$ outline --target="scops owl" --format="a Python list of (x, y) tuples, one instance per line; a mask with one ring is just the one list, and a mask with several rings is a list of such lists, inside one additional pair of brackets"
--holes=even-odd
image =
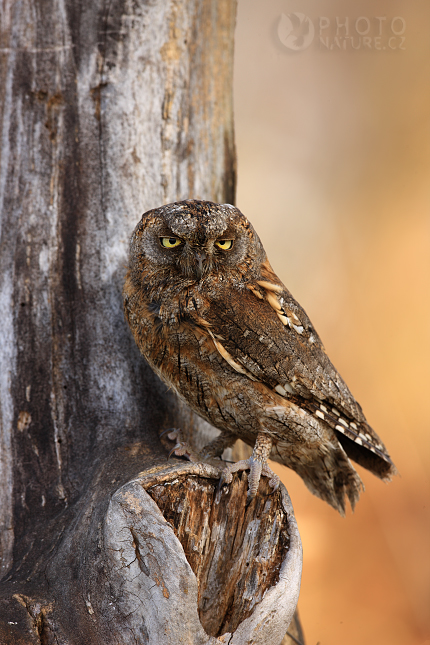
[(261, 474), (269, 476), (275, 488), (280, 481), (267, 465), (268, 457), (297, 471), (311, 491), (344, 514), (346, 494), (353, 508), (363, 485), (350, 459), (365, 467), (383, 480), (388, 480), (396, 471), (384, 445), (367, 422), (360, 407), (327, 356), (321, 341), (309, 318), (271, 268), (260, 239), (248, 219), (234, 206), (206, 201), (189, 200), (166, 205), (143, 214), (131, 238), (129, 266), (124, 291), (125, 315), (139, 349), (157, 374), (197, 413), (222, 432), (202, 451), (202, 458), (217, 457), (239, 437), (254, 448), (250, 459), (225, 467), (221, 480), (228, 483), (236, 470), (250, 469), (248, 499), (256, 495)]

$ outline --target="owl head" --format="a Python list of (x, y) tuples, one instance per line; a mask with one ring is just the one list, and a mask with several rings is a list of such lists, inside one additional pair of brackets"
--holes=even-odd
[(145, 213), (134, 231), (130, 245), (130, 255), (132, 263), (137, 263), (140, 269), (163, 271), (170, 277), (198, 281), (210, 275), (215, 275), (237, 269), (243, 273), (251, 268), (257, 260), (258, 265), (265, 259), (265, 253), (257, 234), (248, 220), (238, 209), (229, 204), (218, 204), (207, 201), (187, 200), (180, 202), (172, 203)]

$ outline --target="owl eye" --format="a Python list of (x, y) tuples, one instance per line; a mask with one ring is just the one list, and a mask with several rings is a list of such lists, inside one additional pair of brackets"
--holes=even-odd
[(160, 240), (162, 246), (170, 249), (179, 246), (183, 241), (175, 237), (161, 237)]
[(231, 240), (219, 240), (216, 242), (215, 243), (216, 246), (223, 250), (228, 250), (232, 248), (233, 244), (233, 240), (229, 239)]

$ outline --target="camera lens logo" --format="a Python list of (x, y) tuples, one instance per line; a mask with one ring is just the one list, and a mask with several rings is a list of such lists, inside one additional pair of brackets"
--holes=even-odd
[(313, 41), (315, 33), (315, 29), (311, 20), (304, 14), (297, 12), (296, 13), (282, 14), (278, 26), (278, 36), (282, 44), (289, 49), (295, 51), (301, 51), (307, 48)]

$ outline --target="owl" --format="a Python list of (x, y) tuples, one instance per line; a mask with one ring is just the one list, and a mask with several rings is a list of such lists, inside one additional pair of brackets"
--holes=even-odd
[[(200, 452), (202, 460), (218, 457), (239, 438), (254, 448), (250, 458), (224, 467), (221, 482), (230, 483), (234, 472), (249, 468), (248, 499), (256, 496), (261, 475), (270, 477), (270, 486), (277, 487), (279, 479), (268, 466), (269, 458), (289, 467), (298, 473), (313, 493), (344, 514), (346, 497), (353, 508), (364, 485), (350, 460), (362, 465), (383, 480), (388, 480), (396, 471), (384, 445), (367, 422), (361, 408), (330, 361), (319, 337), (307, 315), (273, 271), (257, 233), (247, 218), (233, 205), (186, 199), (144, 213), (131, 238), (129, 264), (124, 290), (125, 316), (140, 351), (159, 377), (199, 415), (220, 430), (220, 435)], [(176, 454), (185, 454), (184, 446), (177, 444)]]

